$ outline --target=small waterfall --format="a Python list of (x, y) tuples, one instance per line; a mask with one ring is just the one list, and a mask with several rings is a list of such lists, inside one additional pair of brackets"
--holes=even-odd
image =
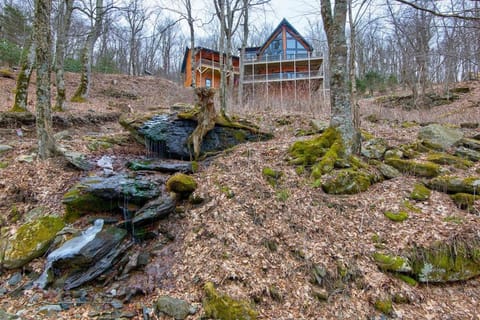
[(44, 271), (38, 279), (34, 282), (34, 286), (44, 289), (47, 285), (49, 280), (49, 273), (52, 266), (55, 261), (71, 257), (78, 253), (83, 247), (94, 239), (97, 234), (102, 230), (104, 223), (103, 219), (98, 219), (93, 223), (95, 224), (84, 231), (78, 236), (71, 239), (65, 242), (62, 246), (57, 249), (53, 251), (48, 255)]
[(145, 136), (145, 145), (147, 152), (147, 157), (149, 157), (166, 158), (167, 154), (167, 149), (166, 142), (162, 140), (153, 140)]

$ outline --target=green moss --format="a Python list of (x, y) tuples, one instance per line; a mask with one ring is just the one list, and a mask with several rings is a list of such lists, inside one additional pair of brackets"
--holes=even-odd
[(363, 141), (367, 141), (375, 138), (376, 137), (372, 134), (364, 130), (361, 130), (361, 136)]
[(228, 296), (219, 294), (211, 282), (207, 282), (204, 287), (204, 289), (206, 296), (203, 302), (203, 307), (206, 318), (211, 318), (221, 320), (255, 320), (258, 316), (257, 312), (250, 306), (248, 302), (241, 300), (235, 300)]
[(278, 180), (283, 176), (283, 172), (275, 170), (269, 167), (264, 167), (262, 170), (262, 174), (266, 179), (271, 186), (276, 187), (278, 184)]
[(385, 217), (386, 217), (392, 221), (399, 222), (401, 222), (407, 219), (408, 219), (409, 216), (407, 212), (405, 211), (400, 211), (396, 213), (391, 211), (385, 211), (384, 213)]
[(419, 124), (417, 122), (413, 121), (404, 121), (403, 123), (402, 121), (401, 127), (404, 128), (410, 128), (419, 126)]
[(78, 186), (74, 187), (65, 194), (61, 202), (64, 203), (66, 208), (65, 213), (65, 221), (68, 223), (72, 223), (84, 214), (95, 213), (97, 212), (110, 211), (115, 208), (116, 208), (116, 204), (112, 203), (110, 200), (106, 200), (91, 194), (82, 192), (82, 188)]
[(402, 205), (403, 207), (411, 212), (420, 213), (422, 212), (420, 208), (416, 206), (409, 201), (408, 200), (404, 200), (402, 203)]
[(83, 97), (79, 95), (75, 95), (71, 98), (71, 102), (76, 103), (84, 103), (88, 101)]
[(197, 161), (193, 161), (191, 162), (192, 172), (194, 173), (198, 172), (199, 168), (199, 165)]
[(410, 160), (399, 159), (393, 158), (388, 158), (384, 162), (403, 172), (411, 174), (417, 176), (431, 178), (438, 176), (441, 171), (440, 165), (429, 162), (421, 162)]
[(437, 190), (443, 192), (455, 194), (456, 193), (461, 193), (478, 194), (480, 187), (480, 177), (473, 177), (461, 178), (454, 176), (444, 175), (446, 176), (440, 176), (430, 180), (427, 184), (430, 189)]
[(410, 272), (411, 268), (410, 264), (407, 258), (389, 255), (378, 252), (376, 252), (372, 255), (375, 261), (379, 268), (386, 271), (399, 272)]
[(219, 185), (219, 187), (222, 193), (224, 193), (227, 197), (229, 199), (233, 198), (235, 195), (235, 193), (227, 186), (223, 186)]
[(382, 313), (387, 315), (392, 313), (393, 309), (392, 304), (392, 302), (390, 298), (386, 299), (379, 299), (375, 301), (374, 305), (375, 309)]
[(26, 224), (22, 225), (17, 231), (13, 238), (9, 242), (5, 251), (4, 262), (4, 266), (9, 269), (20, 267), (32, 260), (44, 254), (52, 242), (58, 232), (64, 227), (64, 223), (62, 219), (54, 216), (45, 216)]
[(289, 197), (289, 191), (284, 189), (285, 190), (280, 190), (276, 192), (276, 195), (277, 199), (283, 202), (285, 202)]
[(457, 224), (461, 224), (463, 223), (463, 219), (462, 217), (454, 216), (448, 216), (443, 219), (444, 222), (451, 222)]
[(296, 171), (297, 175), (301, 175), (305, 173), (305, 167), (303, 166), (296, 166), (295, 169), (295, 173)]
[(444, 153), (431, 153), (427, 156), (426, 160), (431, 162), (434, 163), (442, 165), (452, 165), (457, 168), (461, 169), (465, 169), (469, 168), (473, 166), (473, 162), (462, 158)]
[(408, 284), (411, 286), (416, 286), (418, 283), (415, 279), (407, 275), (399, 273), (395, 273), (395, 277), (399, 278), (399, 279)]
[(9, 163), (8, 165), (8, 162), (6, 162), (0, 161), (0, 169), (4, 169), (8, 167)]
[(480, 196), (466, 193), (457, 193), (449, 196), (451, 197), (457, 207), (463, 210), (472, 211), (473, 209), (474, 204), (476, 200), (480, 199)]
[(176, 173), (167, 180), (166, 185), (166, 189), (173, 192), (177, 193), (183, 196), (188, 196), (197, 188), (197, 184), (193, 177), (182, 173)]
[(419, 282), (446, 282), (467, 280), (480, 274), (480, 243), (477, 235), (475, 239), (454, 239), (450, 241), (438, 242), (428, 248), (416, 248), (412, 251), (411, 258), (413, 273)]
[(373, 179), (371, 174), (367, 172), (362, 170), (348, 169), (343, 169), (332, 172), (329, 176), (323, 178), (322, 184), (322, 188), (326, 193), (333, 194), (354, 194), (365, 191), (369, 188)]
[(296, 165), (312, 165), (319, 161), (333, 144), (338, 140), (342, 141), (339, 132), (334, 128), (330, 127), (318, 137), (308, 140), (295, 142), (289, 149), (289, 153), (292, 159), (289, 163)]
[(420, 183), (416, 183), (413, 188), (412, 192), (410, 194), (410, 199), (418, 201), (424, 201), (428, 199), (430, 197), (431, 193), (430, 189), (427, 188), (424, 184)]

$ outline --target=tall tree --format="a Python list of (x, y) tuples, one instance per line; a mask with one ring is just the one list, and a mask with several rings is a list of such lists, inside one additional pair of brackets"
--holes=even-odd
[(36, 122), (38, 145), (38, 154), (41, 159), (45, 159), (55, 154), (55, 143), (52, 130), (51, 101), (51, 94), (50, 90), (51, 80), (51, 33), (50, 20), (52, 0), (35, 0), (34, 37), (36, 45), (36, 62), (37, 84), (36, 95), (37, 93), (36, 110)]
[(83, 102), (88, 98), (91, 84), (91, 76), (94, 46), (96, 41), (101, 34), (104, 16), (107, 11), (103, 0), (96, 0), (95, 7), (93, 8), (83, 8), (82, 11), (87, 14), (91, 21), (91, 27), (86, 38), (81, 54), (82, 71), (81, 74), (80, 83), (71, 101)]
[(30, 44), (26, 45), (25, 49), (23, 51), (22, 58), (20, 66), (20, 71), (17, 77), (15, 92), (14, 103), (13, 107), (11, 109), (12, 112), (27, 112), (28, 94), (28, 89), (30, 82), (31, 77), (35, 64), (36, 52), (35, 41), (32, 40)]
[(67, 37), (70, 27), (73, 10), (73, 4), (74, 0), (60, 0), (57, 17), (57, 34), (56, 43), (55, 66), (54, 66), (56, 75), (55, 79), (57, 92), (54, 110), (57, 111), (64, 111), (65, 109), (66, 93), (64, 75), (65, 50)]
[(144, 27), (145, 23), (149, 16), (149, 13), (146, 8), (144, 8), (141, 1), (137, 0), (130, 0), (127, 6), (123, 11), (124, 16), (128, 26), (129, 38), (129, 64), (128, 69), (129, 75), (139, 75), (140, 73), (138, 62), (140, 51), (140, 36)]
[(321, 13), (328, 42), (329, 54), (330, 92), (331, 114), (330, 126), (335, 128), (340, 132), (346, 156), (350, 155), (359, 151), (360, 147), (360, 140), (359, 135), (354, 125), (348, 82), (347, 61), (347, 42), (345, 32), (346, 19), (349, 0), (336, 0), (332, 11), (331, 0), (321, 0)]

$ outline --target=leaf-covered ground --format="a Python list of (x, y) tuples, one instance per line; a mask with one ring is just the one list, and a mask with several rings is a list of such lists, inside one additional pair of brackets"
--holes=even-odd
[[(257, 112), (244, 115), (275, 135), (272, 141), (244, 144), (215, 157), (208, 166), (201, 164), (199, 172), (194, 175), (199, 184), (195, 194), (206, 199), (202, 205), (184, 204), (183, 210), (160, 224), (160, 239), (136, 245), (138, 250), (152, 251), (151, 262), (145, 269), (132, 273), (129, 278), (113, 281), (102, 287), (101, 282), (86, 287), (89, 302), (54, 314), (57, 319), (86, 319), (112, 311), (109, 293), (126, 285), (144, 292), (123, 303), (124, 315), (142, 320), (142, 307), (151, 307), (158, 296), (165, 294), (184, 299), (199, 306), (199, 311), (188, 319), (200, 319), (202, 312), (203, 286), (206, 281), (213, 281), (222, 293), (254, 302), (260, 319), (361, 319), (380, 318), (380, 312), (373, 307), (376, 301), (388, 298), (394, 299), (392, 318), (407, 319), (477, 319), (480, 308), (480, 279), (445, 285), (411, 285), (378, 270), (371, 255), (379, 246), (395, 254), (413, 245), (425, 246), (437, 240), (447, 239), (468, 229), (480, 230), (480, 218), (456, 207), (447, 194), (434, 191), (429, 199), (415, 204), (420, 210), (410, 212), (409, 218), (403, 222), (392, 222), (382, 214), (387, 210), (397, 210), (407, 198), (418, 178), (407, 175), (373, 185), (367, 192), (350, 196), (332, 196), (315, 187), (308, 175), (298, 175), (286, 160), (288, 147), (296, 140), (306, 138), (294, 136), (299, 129), (309, 130), (312, 117), (328, 121), (328, 111), (321, 109), (302, 113)], [(23, 137), (17, 136), (16, 127), (1, 128), (0, 144), (14, 145), (14, 150), (0, 157), (0, 161), (9, 163), (7, 167), (0, 170), (0, 215), (3, 237), (21, 225), (24, 214), (33, 208), (44, 205), (49, 212), (64, 213), (60, 198), (82, 175), (60, 158), (29, 163), (19, 162), (17, 157), (35, 151), (35, 128), (22, 127)], [(473, 90), (452, 103), (425, 111), (380, 106), (372, 99), (361, 100), (362, 129), (387, 140), (391, 146), (413, 141), (420, 127), (413, 122), (405, 126), (405, 121), (455, 123), (480, 122), (480, 82), (467, 83)], [(176, 89), (174, 84), (152, 78), (137, 78), (122, 76), (97, 76), (94, 83), (93, 99), (87, 104), (70, 104), (69, 113), (78, 114), (110, 112), (117, 109), (139, 111), (164, 107), (176, 102), (190, 99), (189, 93)], [(120, 171), (126, 158), (145, 154), (142, 147), (127, 139), (110, 149), (90, 150), (88, 137), (122, 134), (122, 128), (114, 121), (102, 125), (88, 124), (68, 128), (71, 139), (64, 142), (70, 148), (87, 153), (94, 160), (105, 154), (115, 156), (115, 169)], [(40, 319), (46, 317), (38, 313), (39, 307), (73, 298), (70, 294), (52, 290), (47, 291), (27, 290), (18, 295), (10, 294), (1, 297), (0, 308), (13, 314), (22, 309), (24, 319)], [(330, 276), (327, 286), (331, 289), (327, 300), (318, 300), (319, 287), (312, 278), (312, 270), (319, 266), (325, 268)], [(6, 110), (12, 98), (13, 80), (0, 78), (2, 104), (0, 111)], [(284, 173), (273, 187), (262, 175), (263, 167), (269, 167)], [(21, 272), (41, 271), (45, 259), (39, 257)], [(12, 276), (13, 271), (1, 271), (0, 287)], [(461, 175), (480, 175), (478, 164)], [(480, 134), (480, 128), (465, 129), (467, 135)], [(70, 75), (69, 85), (75, 84), (75, 75)], [(166, 238), (175, 239), (160, 247)]]

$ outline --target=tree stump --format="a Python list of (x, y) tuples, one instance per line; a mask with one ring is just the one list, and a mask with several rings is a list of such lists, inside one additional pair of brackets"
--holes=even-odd
[(217, 115), (214, 105), (214, 101), (215, 89), (209, 88), (201, 87), (203, 88), (196, 88), (195, 93), (197, 97), (197, 105), (199, 109), (197, 115), (197, 126), (190, 136), (188, 140), (189, 145), (193, 143), (194, 156), (197, 160), (200, 154), (201, 146), (203, 139), (207, 133), (215, 127), (215, 119)]

